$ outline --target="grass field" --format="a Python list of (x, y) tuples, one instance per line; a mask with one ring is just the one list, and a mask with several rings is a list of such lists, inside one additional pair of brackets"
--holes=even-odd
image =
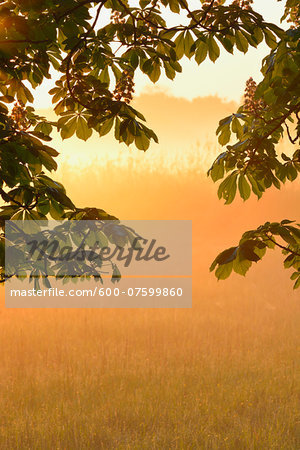
[(299, 328), (300, 302), (288, 300), (281, 295), (273, 299), (257, 298), (255, 291), (246, 293), (239, 284), (236, 294), (214, 295), (199, 292), (192, 310), (7, 310), (0, 315), (1, 367), (1, 414), (0, 449), (107, 449), (111, 448), (150, 449), (186, 448), (215, 449), (296, 449), (300, 448), (299, 385)]
[[(194, 260), (193, 309), (161, 310), (146, 309), (118, 310), (22, 310), (0, 309), (0, 450), (28, 449), (32, 450), (77, 449), (229, 449), (296, 450), (300, 448), (300, 307), (299, 292), (293, 293), (287, 273), (283, 273), (277, 257), (271, 256), (254, 268), (245, 280), (237, 277), (219, 284), (209, 275), (207, 266), (216, 252), (235, 241), (241, 230), (254, 225), (253, 213), (257, 225), (269, 214), (271, 219), (286, 213), (285, 207), (293, 214), (297, 213), (296, 193), (288, 190), (276, 204), (270, 196), (267, 203), (250, 203), (249, 211), (239, 204), (225, 209), (206, 188), (186, 179), (180, 185), (176, 174), (174, 180), (165, 178), (159, 185), (150, 178), (141, 180), (140, 194), (146, 196), (141, 186), (152, 182), (152, 191), (148, 190), (148, 203), (133, 204), (142, 218), (175, 217), (192, 218), (194, 222)], [(83, 181), (81, 187), (95, 204), (92, 192), (102, 190), (95, 182), (90, 186)], [(126, 199), (132, 199), (138, 187), (134, 182), (122, 190)], [(123, 203), (117, 200), (118, 183), (115, 192), (111, 193), (112, 202), (123, 207)], [(121, 208), (116, 214), (125, 216)], [(160, 194), (162, 203), (156, 205)]]

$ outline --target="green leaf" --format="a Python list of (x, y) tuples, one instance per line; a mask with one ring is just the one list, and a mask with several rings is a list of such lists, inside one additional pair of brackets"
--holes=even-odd
[(218, 39), (221, 43), (227, 52), (231, 53), (231, 54), (233, 53), (233, 49), (234, 47), (231, 39), (229, 39), (223, 36), (217, 36)]
[(227, 126), (224, 126), (218, 138), (218, 141), (220, 145), (224, 146), (230, 141), (231, 133), (229, 124), (225, 125)]
[(169, 6), (172, 12), (174, 13), (178, 13), (180, 12), (180, 8), (177, 0), (169, 0)]
[(287, 268), (293, 267), (293, 265), (295, 261), (295, 256), (294, 254), (290, 254), (284, 261), (284, 267)]
[(210, 175), (213, 181), (215, 182), (220, 179), (224, 177), (224, 173), (225, 171), (223, 162), (216, 162), (210, 171)]
[(234, 116), (232, 120), (232, 131), (236, 134), (237, 134), (238, 139), (241, 139), (243, 135), (243, 127), (240, 122), (238, 118)]
[(61, 132), (60, 132), (62, 139), (67, 139), (71, 137), (75, 133), (77, 124), (77, 117), (75, 117), (73, 118), (62, 126), (61, 128)]
[(62, 205), (70, 209), (75, 209), (74, 205), (67, 195), (63, 192), (63, 191), (50, 188), (48, 188), (47, 193), (51, 195), (54, 199)]
[(9, 219), (12, 220), (23, 220), (24, 216), (24, 210), (21, 210), (12, 215), (13, 216)]
[(189, 58), (191, 57), (193, 52), (191, 52), (191, 48), (194, 42), (192, 35), (190, 31), (186, 31), (185, 37), (184, 40), (184, 54)]
[(102, 123), (102, 124), (99, 130), (99, 135), (102, 136), (106, 135), (111, 129), (113, 125), (114, 121), (114, 117), (108, 119)]
[(254, 176), (249, 173), (247, 173), (247, 177), (251, 185), (253, 193), (260, 199), (262, 196), (263, 190), (260, 185), (259, 185), (254, 177)]
[(225, 202), (226, 205), (231, 204), (235, 197), (237, 189), (237, 180), (238, 172), (234, 170), (220, 185), (218, 191), (218, 195), (219, 199), (224, 198)]
[(216, 269), (215, 274), (218, 280), (223, 280), (227, 279), (230, 275), (232, 271), (233, 267), (233, 262), (230, 262), (230, 263), (222, 265), (221, 265)]
[(278, 232), (282, 239), (289, 244), (296, 247), (297, 243), (295, 239), (288, 230), (288, 229), (284, 227), (280, 227), (278, 230)]
[(50, 201), (48, 199), (44, 199), (46, 200), (39, 201), (37, 207), (38, 212), (39, 212), (44, 215), (47, 215), (49, 213), (50, 209)]
[(174, 42), (175, 42), (176, 48), (176, 52), (178, 59), (181, 59), (183, 57), (185, 49), (185, 44), (184, 31), (182, 31), (176, 38)]
[(248, 271), (251, 267), (252, 266), (252, 262), (248, 260), (240, 260), (240, 258), (238, 256), (233, 262), (233, 269), (236, 273), (240, 275), (245, 276)]
[(205, 59), (206, 59), (208, 51), (208, 47), (206, 43), (207, 42), (200, 41), (198, 45), (197, 46), (195, 54), (195, 60), (199, 66)]
[(220, 254), (218, 256), (216, 259), (217, 264), (221, 265), (226, 264), (232, 261), (236, 258), (237, 254), (238, 247), (233, 247), (224, 251)]
[(0, 101), (3, 101), (7, 103), (11, 103), (16, 99), (12, 96), (8, 95), (3, 95), (5, 96), (0, 96)]
[(236, 46), (241, 52), (246, 53), (248, 50), (249, 45), (247, 40), (241, 31), (237, 30), (235, 34), (236, 44)]
[(266, 43), (271, 49), (275, 49), (277, 46), (276, 36), (269, 30), (265, 28), (264, 27), (263, 31), (265, 38)]
[(141, 133), (141, 135), (135, 137), (135, 144), (138, 149), (145, 151), (149, 148), (150, 142), (150, 141), (144, 133)]
[(300, 287), (300, 274), (299, 276), (293, 287), (294, 290)]
[(293, 280), (298, 279), (296, 278), (300, 277), (300, 272), (295, 272), (291, 275), (290, 279)]
[(262, 42), (263, 40), (264, 35), (263, 34), (262, 30), (259, 28), (261, 27), (255, 26), (253, 31), (253, 35), (257, 43), (258, 44)]
[(212, 34), (209, 36), (208, 43), (208, 51), (209, 57), (213, 63), (214, 62), (215, 62), (218, 58), (220, 55), (220, 50), (218, 45)]
[(174, 79), (176, 75), (176, 71), (174, 70), (170, 64), (164, 61), (164, 65), (165, 71), (167, 77), (172, 80)]
[(54, 200), (52, 199), (50, 203), (50, 214), (52, 218), (56, 220), (60, 220), (62, 217), (64, 213), (64, 209)]
[(240, 174), (238, 182), (238, 186), (241, 198), (245, 201), (246, 200), (250, 197), (251, 191), (249, 183), (248, 183), (244, 174)]
[(109, 84), (110, 80), (109, 73), (107, 65), (101, 72), (100, 77), (99, 75), (99, 80), (103, 83)]
[(55, 160), (48, 154), (45, 152), (41, 150), (39, 152), (39, 157), (41, 162), (46, 168), (46, 169), (50, 171), (58, 169), (57, 168), (57, 164)]
[(257, 241), (249, 240), (244, 242), (240, 245), (240, 250), (239, 252), (240, 256), (240, 260), (246, 260), (256, 262), (257, 262), (262, 258), (254, 251), (256, 242)]
[(80, 115), (77, 119), (76, 132), (76, 136), (80, 139), (84, 140), (85, 142), (92, 134), (92, 129), (88, 127), (87, 121), (82, 117)]
[[(27, 100), (32, 103), (33, 103), (34, 99), (34, 98), (31, 92), (26, 86), (21, 83), (23, 88), (23, 91), (25, 95), (26, 99)], [(26, 103), (26, 102), (27, 101), (23, 102)]]
[(160, 63), (158, 62), (154, 62), (156, 63), (153, 63), (151, 72), (148, 75), (150, 79), (153, 83), (156, 83), (160, 77), (161, 71), (160, 67)]
[(286, 171), (287, 177), (289, 181), (293, 181), (297, 178), (298, 174), (297, 170), (296, 169), (293, 164), (288, 164), (286, 167)]

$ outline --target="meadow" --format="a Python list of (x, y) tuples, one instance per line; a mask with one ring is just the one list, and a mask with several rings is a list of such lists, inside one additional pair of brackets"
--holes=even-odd
[(255, 288), (251, 291), (238, 285), (234, 294), (227, 289), (215, 295), (207, 289), (195, 289), (193, 310), (12, 310), (2, 311), (0, 324), (1, 348), (1, 414), (0, 445), (2, 449), (165, 449), (169, 448), (202, 449), (298, 449), (300, 444), (299, 423), (299, 357), (299, 302), (290, 300), (282, 293), (271, 299), (258, 295)]
[(268, 218), (275, 220), (297, 216), (299, 185), (285, 187), (281, 193), (270, 192), (258, 203), (254, 198), (245, 204), (239, 201), (230, 207), (224, 207), (217, 199), (215, 186), (199, 172), (168, 173), (162, 169), (150, 172), (133, 163), (130, 167), (104, 166), (99, 169), (92, 166), (78, 172), (63, 167), (59, 176), (81, 205), (96, 205), (124, 218), (174, 219), (179, 218), (193, 219), (193, 309), (110, 309), (102, 310), (80, 309), (5, 309), (3, 301), (0, 313), (0, 406), (0, 448), (4, 450), (103, 449), (248, 449), (300, 449), (300, 305), (299, 292), (293, 292), (287, 271), (282, 270), (280, 253), (274, 251), (264, 261), (257, 264), (245, 279), (236, 276), (225, 282), (217, 282), (208, 271), (209, 264), (217, 252), (237, 241), (242, 231), (258, 225)]

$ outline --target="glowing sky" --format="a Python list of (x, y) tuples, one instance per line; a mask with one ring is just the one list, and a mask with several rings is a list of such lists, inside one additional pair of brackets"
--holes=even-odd
[[(183, 68), (183, 72), (177, 76), (174, 81), (168, 80), (164, 75), (157, 83), (154, 88), (158, 85), (162, 89), (174, 96), (192, 99), (200, 96), (217, 95), (222, 98), (239, 102), (243, 92), (246, 80), (251, 76), (259, 81), (261, 60), (269, 51), (265, 44), (261, 44), (258, 49), (252, 49), (245, 55), (236, 50), (233, 56), (223, 51), (220, 57), (215, 64), (208, 60), (202, 63), (200, 67), (193, 61), (189, 61), (186, 57), (181, 61)], [(258, 12), (262, 14), (265, 19), (271, 22), (279, 23), (283, 12), (283, 2), (272, 0), (254, 0), (254, 9)], [(34, 105), (37, 108), (48, 108), (51, 104), (51, 99), (47, 92), (54, 84), (53, 80), (48, 80), (41, 87), (36, 90), (36, 99)], [(153, 89), (153, 85), (145, 75), (138, 73), (135, 78), (136, 88), (136, 94), (138, 95), (148, 89)], [(174, 19), (170, 17), (168, 22), (172, 23)], [(196, 6), (200, 2), (194, 2)]]
[[(207, 170), (218, 151), (215, 133), (219, 120), (236, 111), (237, 105), (231, 101), (239, 103), (243, 94), (246, 80), (251, 76), (259, 82), (261, 61), (269, 51), (265, 44), (261, 44), (258, 49), (252, 49), (245, 55), (236, 50), (234, 55), (223, 52), (215, 64), (208, 60), (199, 66), (185, 58), (181, 61), (184, 71), (172, 81), (163, 76), (155, 85), (149, 81), (148, 77), (140, 73), (135, 76), (135, 85), (136, 96), (133, 105), (145, 115), (149, 127), (156, 131), (161, 144), (151, 144), (150, 149), (145, 153), (139, 151), (133, 146), (129, 148), (115, 140), (112, 133), (100, 139), (96, 133), (85, 143), (74, 137), (64, 141), (56, 135), (51, 144), (61, 153), (58, 160), (60, 170), (57, 175), (63, 178), (69, 167), (78, 175), (84, 167), (102, 165), (110, 161), (119, 165), (127, 164), (132, 157), (137, 164), (161, 167), (162, 161), (170, 167), (178, 167), (182, 169), (186, 164), (201, 165)], [(55, 79), (45, 81), (40, 88), (36, 89), (34, 106), (50, 119), (55, 120), (56, 116), (51, 110), (51, 98), (48, 92), (54, 85)], [(283, 12), (283, 3), (275, 0), (254, 0), (254, 7), (267, 21), (279, 23)], [(177, 15), (166, 17), (169, 26), (175, 25), (174, 16), (178, 19)], [(199, 0), (191, 0), (195, 8), (199, 7)], [(107, 12), (105, 17), (101, 19), (101, 24), (110, 19)], [(225, 104), (219, 101), (224, 98)], [(184, 24), (184, 18), (179, 19)], [(209, 157), (209, 161), (203, 161)]]

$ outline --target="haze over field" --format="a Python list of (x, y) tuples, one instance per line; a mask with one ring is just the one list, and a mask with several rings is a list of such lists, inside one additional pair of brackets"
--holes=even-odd
[[(136, 101), (160, 136), (161, 143), (145, 153), (120, 147), (109, 137), (100, 141), (95, 137), (85, 144), (74, 139), (65, 142), (57, 179), (63, 180), (68, 192), (79, 206), (98, 206), (124, 219), (193, 219), (193, 308), (178, 310), (133, 309), (129, 310), (42, 310), (0, 310), (0, 377), (2, 381), (0, 400), (4, 412), (0, 435), (0, 447), (7, 449), (57, 448), (128, 449), (196, 448), (207, 449), (290, 449), (299, 447), (299, 360), (296, 348), (300, 348), (299, 331), (300, 303), (298, 292), (293, 292), (287, 271), (282, 271), (282, 258), (279, 252), (274, 252), (252, 268), (245, 279), (234, 274), (227, 282), (218, 282), (208, 269), (213, 258), (224, 248), (236, 244), (242, 232), (268, 220), (280, 220), (285, 217), (296, 218), (298, 213), (299, 183), (288, 183), (280, 193), (271, 189), (259, 202), (254, 197), (245, 203), (238, 199), (230, 206), (225, 206), (217, 199), (216, 188), (205, 172), (219, 150), (213, 133), (217, 120), (234, 110), (235, 105), (216, 98), (199, 98), (191, 102), (161, 93), (139, 96)], [(58, 139), (54, 146), (60, 147)]]
[[(271, 251), (261, 262), (254, 264), (245, 278), (235, 274), (221, 283), (209, 271), (210, 263), (220, 251), (237, 244), (243, 232), (255, 228), (268, 220), (299, 219), (300, 180), (286, 183), (280, 191), (270, 188), (259, 202), (254, 195), (245, 203), (239, 197), (228, 207), (217, 199), (217, 186), (206, 174), (216, 156), (222, 151), (215, 133), (219, 120), (236, 111), (242, 97), (246, 79), (252, 76), (259, 80), (260, 61), (267, 49), (264, 45), (246, 55), (222, 56), (215, 65), (208, 60), (199, 68), (185, 58), (183, 73), (173, 83), (163, 78), (158, 88), (138, 75), (136, 82), (137, 95), (132, 105), (146, 115), (147, 125), (159, 135), (159, 145), (152, 144), (146, 153), (118, 143), (111, 134), (100, 139), (95, 133), (86, 143), (73, 137), (63, 142), (57, 133), (50, 145), (59, 150), (58, 171), (52, 174), (54, 179), (63, 183), (77, 207), (99, 207), (121, 219), (188, 219), (193, 221), (193, 307), (188, 309), (7, 309), (4, 304), (4, 288), (0, 284), (0, 450), (107, 449), (129, 450), (172, 449), (234, 450), (291, 450), (300, 448), (299, 406), (300, 392), (300, 306), (299, 291), (293, 291), (289, 271), (282, 268), (283, 257), (280, 251)], [(273, 0), (255, 0), (255, 6), (268, 20), (278, 22), (284, 3)], [(55, 120), (47, 91), (54, 84), (51, 80), (38, 89), (35, 104), (39, 113)], [(277, 151), (289, 154), (291, 148), (284, 140)]]
[[(245, 279), (235, 275), (225, 282), (217, 282), (208, 269), (210, 262), (221, 249), (235, 244), (244, 230), (258, 225), (267, 219), (280, 220), (284, 217), (295, 217), (298, 212), (299, 183), (285, 186), (281, 193), (269, 191), (259, 203), (254, 198), (244, 204), (239, 200), (226, 208), (217, 198), (216, 187), (205, 175), (201, 149), (195, 156), (196, 164), (189, 166), (177, 162), (175, 171), (165, 162), (169, 152), (161, 148), (158, 156), (161, 166), (143, 158), (151, 154), (136, 153), (121, 164), (116, 160), (89, 159), (85, 164), (68, 165), (68, 158), (57, 174), (79, 206), (99, 206), (121, 218), (156, 219), (193, 219), (193, 309), (69, 310), (0, 310), (0, 376), (2, 383), (0, 394), (3, 416), (0, 432), (0, 447), (7, 449), (57, 448), (128, 449), (196, 448), (205, 449), (270, 449), (287, 450), (299, 448), (299, 360), (296, 348), (300, 348), (299, 331), (300, 303), (298, 293), (293, 292), (287, 271), (282, 270), (282, 258), (278, 252), (273, 252), (253, 268)], [(198, 133), (190, 128), (191, 141), (186, 143), (191, 148)], [(207, 129), (203, 127), (197, 139), (202, 143)], [(194, 110), (194, 124), (204, 115)], [(170, 105), (187, 103), (170, 98)], [(99, 150), (91, 147), (90, 155)], [(149, 103), (156, 103), (153, 95)]]

